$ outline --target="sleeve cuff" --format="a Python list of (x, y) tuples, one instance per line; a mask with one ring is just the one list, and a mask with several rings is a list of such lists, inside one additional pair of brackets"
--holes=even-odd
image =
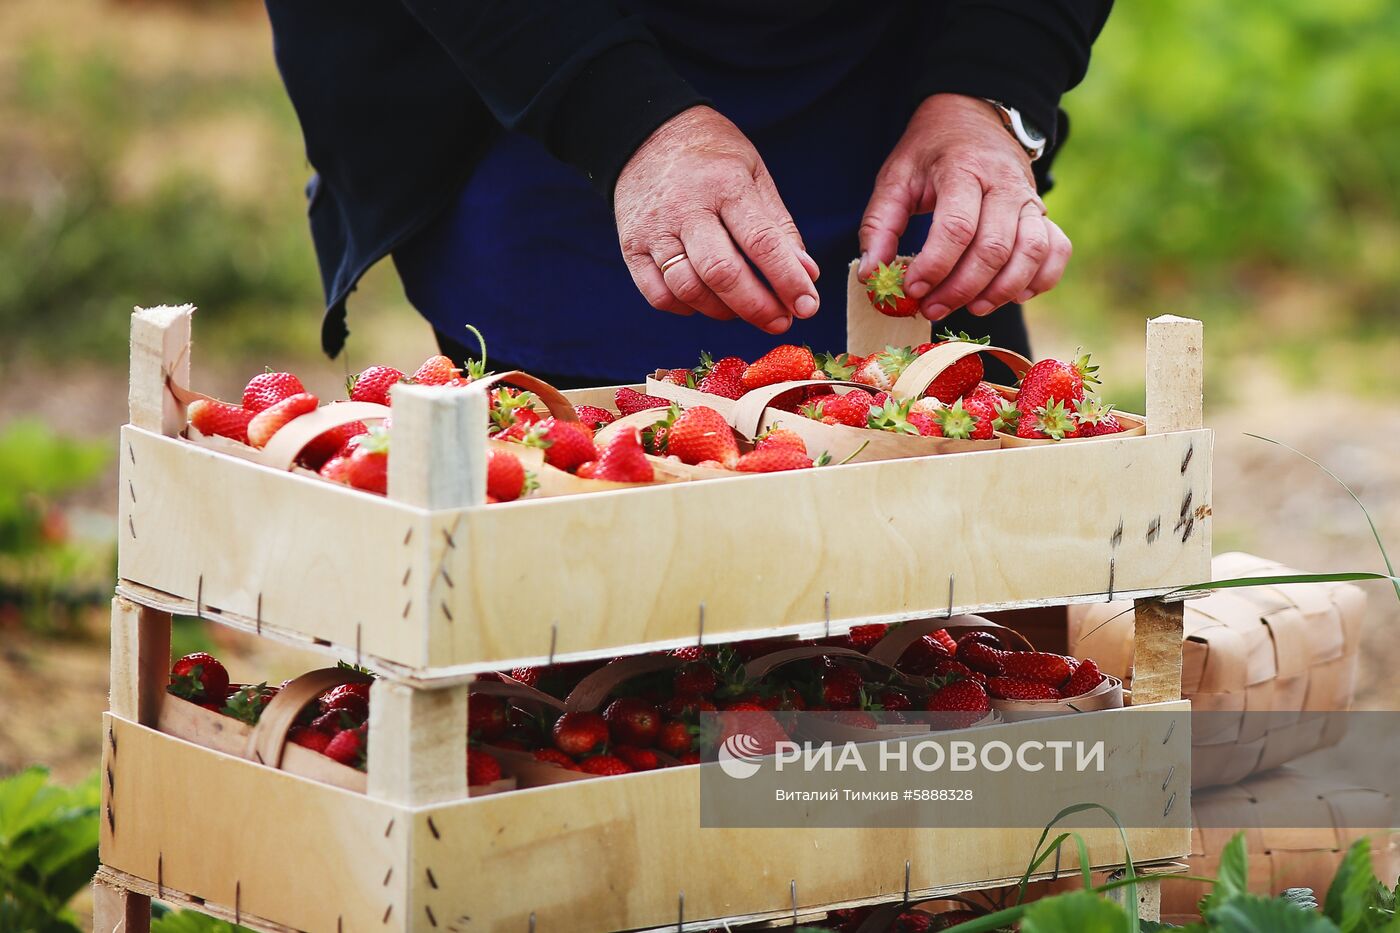
[(558, 157), (582, 170), (601, 194), (610, 199), (617, 177), (633, 153), (657, 127), (680, 112), (708, 101), (678, 75), (656, 46), (646, 41), (634, 41), (609, 47), (579, 70), (560, 101), (550, 146)]

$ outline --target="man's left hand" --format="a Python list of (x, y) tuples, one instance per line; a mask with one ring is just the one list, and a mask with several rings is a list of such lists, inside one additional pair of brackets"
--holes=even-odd
[(941, 94), (928, 97), (917, 109), (904, 134), (879, 173), (860, 228), (861, 260), (859, 274), (863, 280), (875, 271), (877, 262), (893, 262), (900, 238), (912, 216), (932, 211), (934, 216), (927, 243), (910, 264), (904, 279), (904, 293), (919, 301), (921, 314), (935, 322), (964, 305), (974, 314), (985, 315), (1006, 303), (1026, 300), (1053, 287), (1060, 280), (1072, 251), (1069, 239), (1049, 217), (1035, 187), (1028, 155), (985, 100), (959, 95)]

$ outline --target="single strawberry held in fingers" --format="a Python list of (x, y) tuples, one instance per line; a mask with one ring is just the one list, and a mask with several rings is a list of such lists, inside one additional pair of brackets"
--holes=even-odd
[(810, 379), (816, 368), (816, 359), (808, 347), (786, 344), (775, 348), (745, 369), (741, 379), (742, 387), (747, 391), (782, 382)]
[(251, 445), (260, 449), (265, 447), (275, 433), (295, 418), (315, 410), (319, 403), (316, 396), (308, 393), (300, 393), (288, 397), (259, 412), (248, 424), (248, 438)]
[(188, 413), (190, 424), (203, 435), (223, 437), (248, 444), (248, 426), (255, 416), (256, 412), (220, 401), (197, 399), (189, 404)]
[(879, 263), (876, 270), (865, 283), (867, 294), (872, 305), (882, 314), (893, 317), (911, 317), (918, 313), (919, 303), (905, 294), (903, 286), (908, 263), (901, 260), (897, 260), (891, 264)]
[(300, 380), (294, 374), (268, 371), (256, 376), (245, 387), (243, 395), (243, 408), (255, 413), (263, 411), (288, 398), (306, 391)]

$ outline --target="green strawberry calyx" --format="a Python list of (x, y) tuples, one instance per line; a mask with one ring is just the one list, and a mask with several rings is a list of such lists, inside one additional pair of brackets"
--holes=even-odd
[(892, 264), (879, 263), (876, 270), (866, 282), (867, 290), (872, 304), (877, 306), (894, 304), (894, 299), (905, 298), (903, 284), (906, 267), (904, 263), (896, 261)]

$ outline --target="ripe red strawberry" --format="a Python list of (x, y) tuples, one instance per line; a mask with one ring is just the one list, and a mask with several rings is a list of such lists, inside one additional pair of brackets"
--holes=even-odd
[(389, 449), (390, 445), (388, 430), (381, 428), (374, 428), (359, 443), (349, 457), (345, 468), (348, 484), (357, 489), (383, 494), (387, 493), (387, 473)]
[(966, 408), (962, 399), (955, 399), (951, 406), (941, 409), (935, 416), (942, 436), (950, 438), (983, 440), (992, 438), (995, 413), (989, 407), (978, 401), (968, 402)]
[(925, 933), (937, 929), (934, 925), (935, 919), (933, 915), (921, 910), (908, 910), (902, 912), (897, 916), (889, 929), (889, 933)]
[(172, 694), (188, 700), (197, 701), (205, 700), (218, 702), (221, 706), (227, 695), (229, 683), (228, 670), (215, 658), (206, 652), (196, 652), (178, 659), (171, 668), (169, 689)]
[(349, 455), (336, 455), (322, 465), (318, 472), (321, 477), (329, 481), (349, 486)]
[(1062, 696), (1068, 698), (1080, 696), (1096, 688), (1103, 682), (1104, 678), (1095, 661), (1086, 658), (1078, 661), (1069, 679), (1060, 690)]
[(876, 624), (854, 625), (841, 641), (841, 646), (858, 651), (865, 652), (874, 647), (889, 631), (888, 624)]
[(255, 412), (220, 401), (212, 401), (199, 399), (189, 403), (188, 414), (190, 424), (205, 436), (220, 436), (248, 444), (248, 425), (255, 416)]
[(614, 415), (605, 409), (594, 406), (581, 405), (575, 407), (575, 411), (581, 423), (596, 431), (600, 428), (616, 420)]
[(348, 684), (335, 687), (322, 694), (319, 700), (321, 712), (344, 711), (359, 723), (368, 718), (369, 708), (368, 684)]
[(536, 424), (526, 436), (525, 443), (543, 448), (546, 463), (566, 472), (574, 472), (581, 463), (597, 459), (598, 451), (593, 441), (591, 430), (577, 422), (561, 421), (550, 416)]
[(511, 670), (510, 675), (512, 678), (529, 686), (537, 686), (539, 682), (540, 678), (541, 669), (536, 667), (520, 667)]
[(812, 468), (815, 462), (804, 453), (785, 447), (770, 447), (762, 450), (756, 449), (740, 457), (736, 467), (737, 471), (756, 473), (767, 473)]
[(700, 661), (708, 656), (707, 649), (700, 645), (689, 645), (687, 646), (675, 649), (669, 652), (671, 656), (688, 663)]
[(1102, 436), (1121, 432), (1124, 428), (1113, 412), (1113, 405), (1105, 403), (1098, 396), (1087, 396), (1075, 403), (1075, 419), (1079, 425), (1079, 436), (1084, 437)]
[(712, 361), (707, 353), (702, 353), (697, 371), (699, 378), (698, 387), (700, 391), (732, 399), (738, 399), (745, 391), (742, 382), (742, 377), (749, 364), (737, 357), (726, 357), (716, 362)]
[(335, 709), (323, 713), (315, 717), (310, 724), (310, 728), (324, 734), (329, 738), (336, 736), (342, 731), (356, 728), (363, 724), (364, 720), (356, 717), (349, 711), (342, 709)]
[(666, 451), (687, 464), (697, 464), (706, 461), (716, 461), (727, 469), (734, 469), (739, 461), (739, 448), (733, 430), (720, 412), (705, 406), (697, 406), (683, 411), (667, 429)]
[[(592, 478), (617, 482), (642, 483), (654, 480), (654, 470), (643, 451), (638, 430), (633, 426), (614, 435), (600, 455), (589, 472)], [(577, 475), (584, 476), (582, 465)]]
[(328, 757), (342, 764), (354, 766), (361, 757), (364, 744), (363, 738), (358, 729), (344, 729), (331, 738), (323, 752)]
[(902, 690), (894, 688), (885, 688), (876, 693), (875, 699), (881, 709), (887, 712), (899, 712), (913, 709), (913, 701), (909, 694)]
[(691, 694), (701, 696), (712, 694), (719, 687), (719, 681), (714, 669), (705, 663), (685, 664), (675, 672), (673, 680), (673, 689), (676, 695)]
[(844, 394), (832, 393), (821, 396), (805, 405), (802, 413), (813, 419), (860, 428), (866, 428), (871, 409), (874, 405), (874, 397), (869, 393), (859, 389), (854, 389)]
[(974, 639), (964, 639), (959, 641), (955, 657), (959, 661), (974, 670), (990, 675), (998, 675), (1002, 673), (1003, 656), (1008, 653)]
[(701, 763), (701, 758), (698, 751), (693, 750), (676, 756), (680, 765), (692, 765)]
[[(949, 406), (957, 399), (977, 386), (983, 378), (984, 368), (980, 354), (972, 354), (961, 359), (954, 363), (937, 376), (930, 385), (925, 394), (938, 399)], [(990, 342), (986, 339), (976, 340), (964, 333), (954, 334), (945, 330), (936, 346), (957, 342), (985, 345)]]
[(868, 385), (883, 391), (890, 391), (894, 384), (916, 357), (915, 353), (909, 348), (888, 347), (865, 358), (852, 377), (852, 381)]
[(623, 760), (613, 755), (601, 754), (584, 759), (579, 766), (579, 770), (585, 773), (602, 776), (612, 776), (632, 773), (633, 769)]
[(1096, 374), (1098, 367), (1091, 364), (1089, 354), (1084, 354), (1069, 362), (1052, 359), (1041, 360), (1032, 366), (1021, 379), (1017, 403), (1022, 412), (1034, 412), (1057, 401), (1068, 407), (1084, 397), (1086, 384), (1091, 385), (1099, 383)]
[(489, 753), (473, 748), (468, 751), (466, 766), (468, 785), (472, 787), (486, 785), (502, 779), (502, 769), (498, 760)]
[(815, 358), (809, 348), (788, 344), (775, 348), (745, 369), (741, 379), (742, 387), (747, 391), (781, 382), (809, 379), (816, 368)]
[(1060, 692), (1056, 687), (1044, 682), (1013, 677), (1002, 677), (994, 676), (988, 678), (987, 691), (994, 697), (1006, 700), (1052, 700), (1060, 698)]
[(871, 303), (881, 314), (893, 317), (912, 317), (919, 311), (919, 303), (905, 294), (903, 286), (907, 263), (899, 259), (889, 265), (880, 262), (877, 269), (866, 282), (866, 290)]
[(797, 433), (784, 428), (778, 427), (771, 429), (758, 438), (754, 446), (754, 450), (783, 449), (788, 449), (806, 456), (806, 442)]
[(654, 744), (660, 731), (662, 723), (660, 709), (638, 697), (624, 697), (611, 702), (603, 713), (603, 718), (607, 722), (611, 739), (615, 744), (646, 747)]
[(711, 362), (708, 353), (702, 352), (700, 359), (700, 368), (706, 375), (715, 374), (728, 378), (740, 379), (749, 365), (745, 360), (737, 357), (725, 357), (715, 362)]
[(367, 432), (369, 428), (362, 422), (357, 421), (324, 432), (312, 440), (302, 451), (298, 458), (298, 463), (309, 469), (318, 470), (334, 456), (344, 449), (351, 440)]
[(654, 770), (660, 766), (659, 760), (654, 750), (623, 745), (613, 748), (613, 755), (622, 760), (631, 770), (636, 772)]
[(616, 391), (614, 399), (617, 408), (621, 415), (631, 415), (643, 410), (655, 408), (668, 408), (671, 403), (667, 400), (643, 394), (629, 387), (624, 386)]
[(756, 741), (756, 754), (762, 756), (775, 754), (777, 743), (789, 739), (788, 734), (771, 713), (757, 703), (740, 703), (719, 714), (721, 722), (720, 742), (737, 735), (747, 735)]
[(446, 385), (457, 379), (459, 375), (459, 369), (450, 358), (442, 355), (435, 355), (427, 359), (413, 374), (409, 379), (414, 383), (422, 385), (437, 386)]
[(691, 370), (684, 368), (678, 368), (665, 371), (659, 380), (680, 386), (686, 386), (691, 377)]
[(1005, 400), (1003, 396), (990, 384), (986, 382), (979, 382), (970, 390), (965, 393), (963, 397), (965, 401), (973, 399), (981, 399), (995, 407)]
[(833, 666), (823, 670), (821, 681), (821, 703), (826, 709), (833, 710), (852, 709), (859, 706), (861, 690), (865, 683), (859, 672), (853, 668)]
[(527, 474), (519, 459), (511, 452), (493, 448), (488, 453), (486, 488), (487, 495), (494, 497), (499, 502), (508, 502), (519, 498), (527, 490)]
[(974, 680), (959, 680), (935, 691), (925, 703), (925, 710), (943, 714), (932, 723), (938, 728), (958, 728), (973, 724), (983, 718), (990, 712), (991, 707), (987, 690)]
[(693, 737), (689, 726), (683, 721), (672, 719), (663, 723), (657, 739), (657, 747), (662, 751), (674, 757), (678, 757), (693, 749)]
[(485, 741), (491, 741), (502, 737), (509, 727), (508, 706), (504, 698), (484, 693), (477, 693), (470, 696), (468, 703), (468, 735)]
[(950, 657), (938, 657), (931, 663), (931, 672), (934, 676), (945, 677), (955, 675), (961, 678), (972, 680), (985, 686), (986, 680), (986, 675), (979, 671), (974, 670), (962, 662)]
[(405, 374), (392, 367), (375, 365), (348, 379), (349, 398), (354, 401), (360, 401), (386, 405), (390, 405), (390, 395), (392, 386), (405, 380)]
[(932, 416), (911, 412), (906, 417), (907, 423), (913, 426), (920, 436), (935, 437), (945, 437), (942, 424), (937, 416)]
[(606, 744), (609, 734), (608, 724), (601, 715), (591, 712), (574, 711), (564, 713), (553, 725), (553, 739), (556, 747), (564, 753), (579, 757), (590, 753)]
[(331, 740), (331, 736), (312, 728), (301, 726), (292, 728), (288, 733), (288, 742), (323, 753)]
[(1001, 654), (1002, 674), (1007, 677), (1037, 681), (1050, 684), (1057, 687), (1068, 680), (1072, 672), (1073, 659), (1065, 656), (1046, 652), (1022, 651), (1008, 651)]
[(249, 443), (256, 448), (265, 447), (275, 433), (296, 417), (315, 410), (318, 404), (317, 397), (307, 392), (290, 396), (261, 411), (247, 425)]
[(930, 637), (940, 645), (951, 655), (957, 650), (957, 643), (946, 628), (931, 633)]
[(570, 757), (557, 749), (551, 748), (539, 748), (532, 752), (533, 757), (540, 761), (557, 765), (568, 770), (575, 771), (579, 770), (576, 762)]
[(305, 393), (305, 387), (295, 375), (288, 373), (265, 372), (254, 377), (245, 387), (242, 402), (243, 408), (255, 413), (261, 412), (290, 397)]
[(1079, 436), (1079, 425), (1069, 413), (1062, 402), (1054, 401), (1043, 407), (1036, 409), (1028, 409), (1018, 399), (1017, 408), (1020, 414), (1015, 436), (1022, 438), (1049, 439), (1059, 440)]
[(951, 657), (951, 653), (930, 635), (924, 635), (909, 646), (896, 664), (900, 669), (914, 676), (927, 676), (933, 672), (935, 661)]

